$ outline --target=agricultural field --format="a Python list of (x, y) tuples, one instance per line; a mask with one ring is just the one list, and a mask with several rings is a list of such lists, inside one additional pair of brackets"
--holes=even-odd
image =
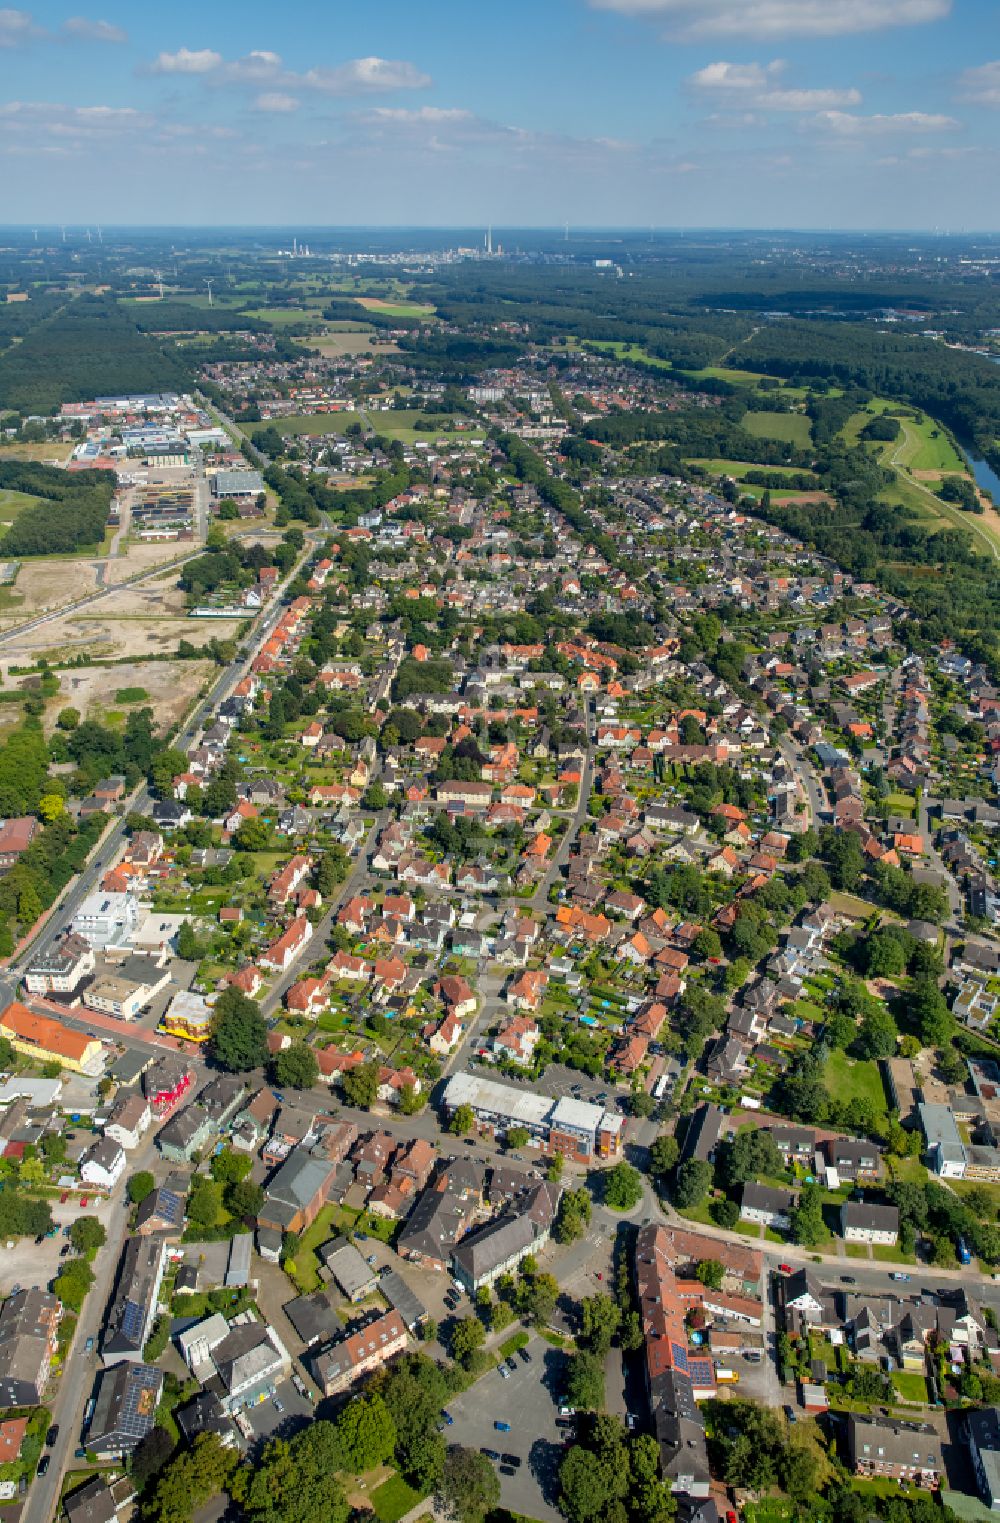
[(917, 475), (938, 476), (943, 473), (969, 474), (964, 460), (943, 428), (921, 413), (917, 419), (909, 418), (899, 420), (905, 438), (893, 450), (893, 463)]
[(308, 347), (326, 357), (339, 358), (343, 356), (376, 352), (380, 354), (398, 352), (398, 345), (376, 339), (374, 330), (358, 325), (353, 328), (328, 328), (320, 335), (309, 337)]
[(752, 411), (745, 414), (740, 426), (756, 437), (789, 442), (804, 449), (811, 445), (811, 420), (805, 414), (767, 411)]
[(357, 300), (363, 306), (384, 316), (428, 320), (436, 317), (436, 309), (433, 305), (403, 300), (388, 300), (379, 297), (357, 296)]
[(652, 355), (642, 346), (622, 341), (600, 341), (586, 340), (582, 346), (599, 352), (615, 354), (616, 358), (638, 362), (666, 370), (673, 370), (672, 362)]
[[(748, 471), (758, 471), (775, 476), (787, 475), (792, 468), (785, 466), (772, 466), (756, 464), (752, 462), (729, 460), (717, 458), (691, 457), (687, 463), (699, 466), (713, 475), (730, 475), (737, 481), (741, 481)], [(818, 483), (818, 479), (810, 472), (795, 472), (804, 475), (809, 474)], [(747, 486), (748, 491), (753, 489)]]

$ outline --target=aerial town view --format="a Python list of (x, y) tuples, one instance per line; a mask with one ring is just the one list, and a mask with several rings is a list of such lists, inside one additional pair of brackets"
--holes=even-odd
[(978, 1523), (1000, 1513), (1000, 225), (983, 187), (996, 182), (1000, 81), (986, 0), (511, 0), (511, 34), (446, 0), (347, 15), (180, 2), (169, 15), (0, 13), (0, 1523)]

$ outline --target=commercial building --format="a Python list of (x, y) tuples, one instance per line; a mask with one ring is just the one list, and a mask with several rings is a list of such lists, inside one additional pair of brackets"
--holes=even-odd
[(0, 1017), (0, 1034), (8, 1038), (17, 1051), (38, 1060), (58, 1062), (61, 1067), (94, 1077), (103, 1069), (104, 1053), (101, 1043), (96, 1039), (62, 1025), (57, 1019), (36, 1014), (15, 1000), (8, 1006)]
[(159, 1024), (159, 1029), (163, 1032), (187, 1041), (202, 1043), (208, 1039), (211, 1029), (212, 1009), (205, 997), (192, 991), (182, 990), (173, 996)]
[(274, 1391), (275, 1386), (291, 1374), (291, 1358), (275, 1329), (246, 1312), (230, 1323), (217, 1312), (179, 1335), (178, 1346), (189, 1367), (201, 1382), (216, 1387), (224, 1410), (230, 1415), (257, 1404)]
[(74, 933), (70, 933), (33, 959), (25, 976), (25, 986), (30, 993), (40, 995), (73, 993), (83, 978), (95, 971), (94, 950), (84, 938)]
[(966, 1414), (966, 1436), (970, 1451), (980, 1497), (984, 1505), (992, 1511), (1000, 1511), (1000, 1413), (995, 1406), (971, 1411)]
[(515, 1126), (527, 1130), (533, 1146), (548, 1154), (560, 1153), (580, 1163), (619, 1156), (624, 1136), (624, 1119), (601, 1106), (568, 1097), (555, 1099), (461, 1071), (448, 1078), (442, 1104), (449, 1117), (462, 1105), (470, 1106), (480, 1127), (501, 1136)]
[(97, 951), (111, 946), (127, 948), (139, 924), (140, 909), (138, 900), (134, 894), (99, 891), (88, 896), (79, 907), (73, 919), (72, 930)]
[(212, 495), (217, 500), (226, 499), (239, 500), (257, 496), (265, 491), (263, 477), (259, 471), (224, 470), (216, 472), (212, 478)]

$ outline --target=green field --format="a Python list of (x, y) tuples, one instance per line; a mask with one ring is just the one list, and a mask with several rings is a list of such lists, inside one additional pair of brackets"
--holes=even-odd
[[(448, 426), (456, 421), (451, 414), (431, 415), (416, 410), (395, 409), (385, 412), (374, 412), (366, 415), (376, 433), (408, 443), (436, 438), (448, 432)], [(357, 411), (346, 410), (332, 413), (296, 414), (251, 426), (253, 434), (274, 426), (283, 436), (344, 433), (351, 424), (365, 421)], [(456, 431), (456, 438), (483, 438), (486, 432), (483, 428)], [(417, 420), (421, 420), (428, 426), (416, 428)]]
[(910, 419), (900, 420), (905, 437), (904, 441), (895, 448), (893, 454), (894, 463), (898, 466), (911, 471), (951, 472), (965, 475), (969, 474), (965, 462), (952, 443), (944, 429), (925, 415), (920, 415), (920, 422)]
[[(723, 474), (732, 476), (735, 480), (741, 481), (748, 471), (760, 471), (770, 476), (789, 474), (793, 468), (785, 466), (775, 466), (761, 465), (750, 462), (715, 458), (691, 457), (687, 463), (699, 466), (712, 474)], [(813, 472), (796, 472), (796, 474), (810, 475), (816, 482), (819, 490), (819, 482)]]
[(589, 340), (584, 342), (583, 347), (601, 352), (614, 354), (616, 358), (643, 363), (658, 368), (669, 370), (673, 368), (671, 362), (652, 355), (643, 346), (622, 341), (595, 341)]
[(11, 524), (23, 510), (44, 500), (31, 494), (8, 489), (0, 489), (0, 523)]
[(811, 421), (805, 414), (763, 411), (751, 411), (744, 415), (741, 425), (746, 431), (757, 437), (790, 442), (801, 448), (808, 448), (811, 444)]
[(886, 1097), (877, 1064), (873, 1061), (851, 1060), (842, 1050), (834, 1050), (829, 1054), (824, 1071), (824, 1082), (830, 1094), (845, 1102), (857, 1096), (869, 1101), (878, 1115), (884, 1115), (887, 1111)]
[(307, 310), (303, 308), (292, 308), (277, 307), (249, 310), (245, 313), (248, 317), (255, 318), (275, 326), (284, 326), (306, 322), (314, 322), (319, 320), (320, 313), (316, 310)]

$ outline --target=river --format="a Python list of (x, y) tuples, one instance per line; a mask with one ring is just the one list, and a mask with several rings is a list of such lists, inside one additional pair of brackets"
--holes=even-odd
[(981, 455), (977, 453), (969, 443), (959, 437), (957, 441), (969, 465), (978, 486), (990, 494), (995, 504), (1000, 508), (1000, 476)]

